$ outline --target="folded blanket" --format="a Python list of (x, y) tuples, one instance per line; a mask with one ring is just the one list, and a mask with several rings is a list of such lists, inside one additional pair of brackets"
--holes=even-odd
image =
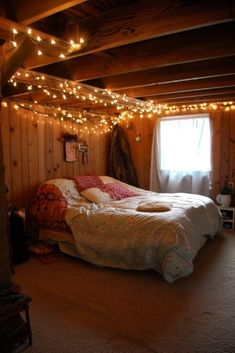
[(171, 204), (166, 202), (158, 202), (154, 201), (146, 202), (142, 201), (144, 202), (140, 202), (136, 209), (138, 210), (136, 211), (147, 212), (163, 212), (171, 210)]

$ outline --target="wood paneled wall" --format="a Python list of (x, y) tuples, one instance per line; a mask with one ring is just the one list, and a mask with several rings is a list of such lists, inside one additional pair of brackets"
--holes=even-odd
[[(151, 160), (151, 147), (153, 132), (154, 127), (156, 118), (142, 118), (139, 116), (134, 118), (127, 121), (122, 122), (122, 126), (126, 133), (130, 146), (131, 150), (131, 154), (133, 161), (137, 174), (139, 186), (144, 189), (149, 189), (150, 170)], [(139, 142), (135, 141), (137, 136), (140, 138)]]
[[(83, 138), (87, 141), (89, 148), (88, 164), (83, 164), (81, 152), (78, 156), (79, 160), (75, 162), (64, 162), (64, 147), (61, 138), (65, 132), (76, 134), (77, 124), (63, 122), (45, 116), (41, 106), (42, 115), (23, 109), (15, 110), (13, 103), (1, 109), (1, 117), (6, 184), (9, 190), (7, 195), (8, 201), (19, 207), (27, 208), (39, 183), (45, 180), (62, 177), (71, 177), (76, 175), (91, 174), (103, 175), (108, 173), (107, 166), (109, 151), (109, 134), (94, 134), (91, 130), (93, 123), (87, 123), (87, 129)], [(235, 183), (235, 111), (218, 111), (211, 112), (213, 129), (212, 144), (213, 152), (212, 195), (213, 199), (218, 194), (226, 176)], [(133, 161), (137, 171), (139, 186), (145, 189), (149, 189), (152, 136), (156, 117), (142, 118), (138, 116), (128, 122), (124, 121), (122, 125), (127, 135), (130, 144)], [(141, 141), (135, 140), (138, 135)]]
[(91, 122), (86, 124), (87, 128), (82, 137), (85, 139), (89, 147), (88, 158), (88, 163), (82, 164), (82, 154), (78, 151), (78, 161), (72, 162), (65, 162), (64, 157), (64, 145), (61, 138), (64, 133), (77, 134), (81, 136), (76, 130), (78, 126), (76, 123), (64, 122), (55, 119), (51, 116), (44, 116), (44, 111), (42, 107), (34, 106), (37, 111), (41, 109), (42, 114), (38, 114), (22, 108), (15, 110), (14, 103), (10, 103), (7, 107), (2, 107), (1, 116), (3, 147), (5, 170), (5, 180), (8, 188), (7, 199), (19, 208), (24, 207), (27, 209), (38, 185), (45, 180), (62, 177), (71, 177), (76, 175), (91, 174), (103, 175), (107, 174), (107, 161), (109, 138), (109, 134), (91, 133), (94, 124)]
[[(212, 196), (214, 200), (220, 189), (224, 182), (226, 176), (228, 176), (229, 181), (233, 181), (235, 187), (235, 111), (216, 110), (216, 111), (210, 112), (213, 130), (212, 135), (212, 161), (213, 165), (212, 178)], [(151, 147), (153, 131), (156, 118), (156, 117), (147, 118), (135, 117), (128, 122), (124, 121), (122, 125), (127, 134), (131, 149), (133, 161), (136, 168), (139, 182), (139, 186), (145, 189), (149, 188), (151, 153)], [(136, 136), (140, 133), (140, 142), (136, 142)]]

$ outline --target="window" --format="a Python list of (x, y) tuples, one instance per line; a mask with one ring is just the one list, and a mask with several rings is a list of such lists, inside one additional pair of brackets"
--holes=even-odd
[(163, 170), (188, 171), (210, 171), (211, 167), (210, 148), (210, 124), (208, 116), (201, 116), (197, 117), (180, 117), (172, 119), (160, 119), (159, 124), (160, 158), (160, 168)]
[(151, 184), (152, 190), (164, 192), (188, 192), (209, 195), (209, 177), (211, 169), (211, 142), (210, 123), (209, 114), (204, 115), (196, 115), (172, 117), (160, 118), (157, 122), (154, 135), (152, 151)]

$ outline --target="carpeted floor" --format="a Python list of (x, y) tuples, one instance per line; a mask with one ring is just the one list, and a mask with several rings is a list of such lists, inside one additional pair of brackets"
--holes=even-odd
[(131, 271), (125, 271), (96, 267), (80, 260), (66, 257), (59, 257), (57, 262), (46, 265), (33, 258), (29, 261), (15, 267), (14, 281), (20, 284), (23, 292), (32, 297), (30, 312), (33, 337), (33, 346), (27, 348), (26, 353), (212, 353), (235, 353), (235, 235), (229, 234), (220, 236), (209, 242), (200, 251), (194, 263), (194, 270), (193, 274), (170, 285), (165, 282), (161, 276), (152, 271), (143, 272)]

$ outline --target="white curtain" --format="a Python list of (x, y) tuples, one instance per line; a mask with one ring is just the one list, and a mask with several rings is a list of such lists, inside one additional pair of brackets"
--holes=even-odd
[(151, 159), (150, 185), (150, 189), (157, 192), (184, 192), (204, 195), (209, 197), (210, 189), (211, 155), (211, 146), (210, 119), (208, 114), (203, 115), (196, 115), (159, 118), (155, 125), (153, 137)]

